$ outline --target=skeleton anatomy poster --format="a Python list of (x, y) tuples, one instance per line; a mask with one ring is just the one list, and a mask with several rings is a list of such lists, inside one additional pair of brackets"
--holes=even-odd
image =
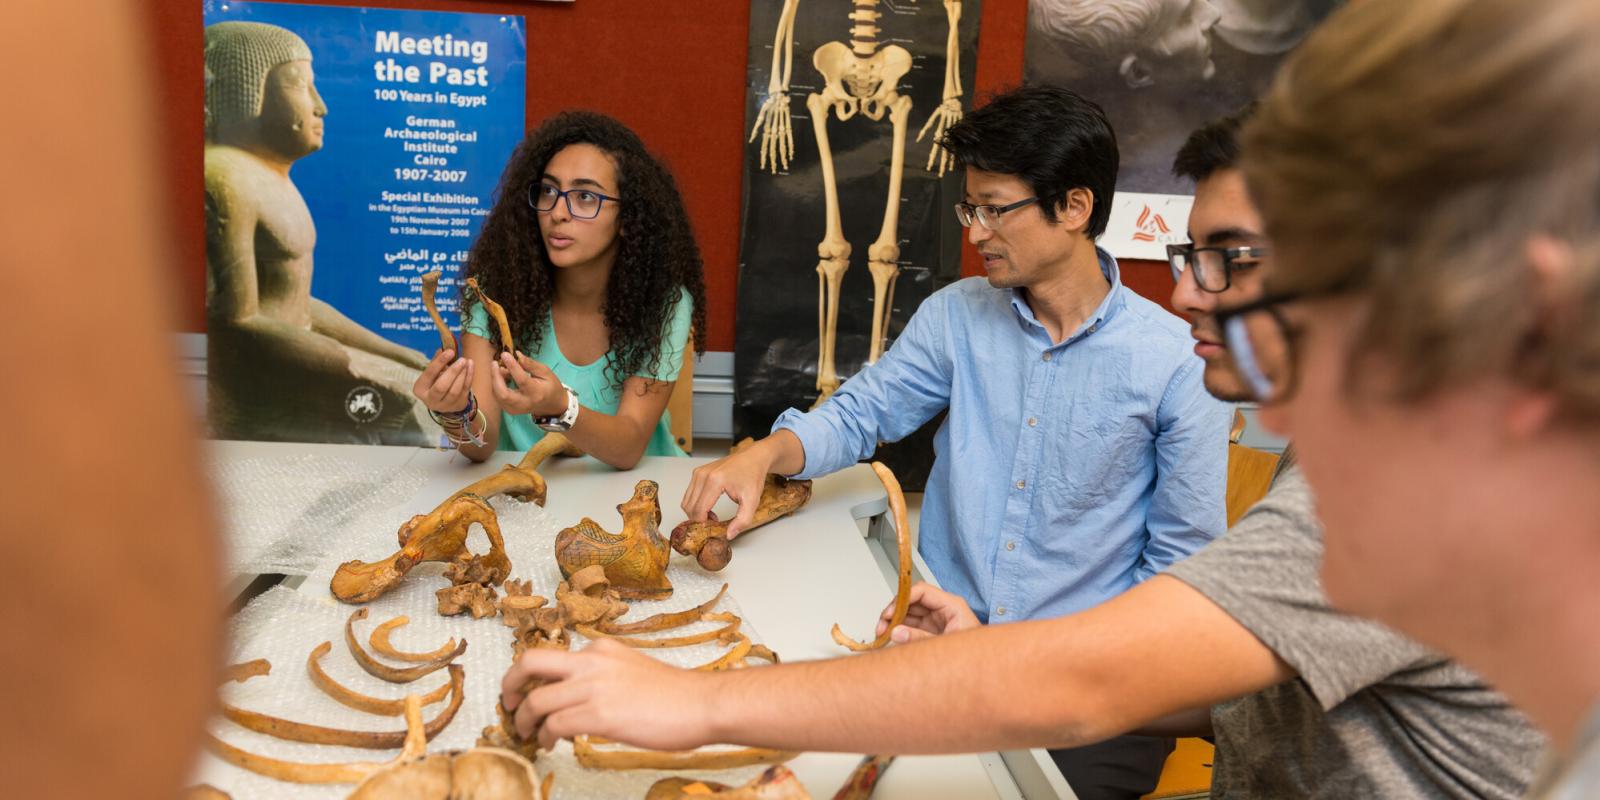
[(441, 270), (440, 304), (447, 319), (455, 320), (456, 277), (490, 203), (501, 172), (524, 127), (526, 44), (522, 17), (286, 4), (240, 0), (206, 0), (205, 17), (205, 170), (207, 269), (208, 413), (211, 436), (232, 439), (421, 445), (437, 444), (439, 431), (410, 389), (440, 341), (419, 297), (422, 274)]
[[(745, 137), (744, 199), (736, 349), (735, 436), (764, 436), (775, 418), (788, 407), (808, 408), (885, 350), (924, 298), (958, 277), (962, 231), (951, 207), (961, 198), (961, 177), (932, 142), (971, 107), (970, 86), (976, 59), (979, 0), (761, 0), (752, 6)], [(927, 427), (896, 454), (885, 454), (908, 487), (920, 487), (931, 464), (931, 427)]]
[(1103, 106), (1118, 137), (1121, 163), (1110, 225), (1099, 243), (1117, 257), (1165, 259), (1165, 244), (1185, 242), (1191, 188), (1169, 174), (1172, 160), (1189, 133), (1210, 119), (1239, 110), (1266, 90), (1279, 63), (1342, 0), (1030, 0), (1025, 59), (1025, 80), (1071, 88)]

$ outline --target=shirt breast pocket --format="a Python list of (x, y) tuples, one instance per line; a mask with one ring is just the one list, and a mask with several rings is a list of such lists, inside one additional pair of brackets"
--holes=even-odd
[(1135, 408), (1103, 409), (1093, 416), (1079, 416), (1056, 435), (1057, 447), (1051, 448), (1047, 470), (1054, 479), (1054, 488), (1065, 506), (1077, 510), (1099, 508), (1127, 490), (1131, 484), (1142, 479), (1151, 461), (1155, 433), (1152, 421)]

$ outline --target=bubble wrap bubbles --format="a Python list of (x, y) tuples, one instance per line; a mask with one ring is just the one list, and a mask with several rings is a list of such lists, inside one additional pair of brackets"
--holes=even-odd
[(302, 455), (290, 457), (253, 458), (212, 464), (211, 470), (229, 543), (228, 564), (231, 574), (254, 573), (307, 574), (328, 557), (332, 543), (346, 541), (351, 530), (366, 529), (393, 515), (391, 510), (414, 496), (427, 480), (425, 471), (407, 466), (368, 468), (340, 458), (321, 455)]
[[(369, 561), (385, 557), (396, 550), (395, 530), (412, 515), (391, 508), (362, 516), (345, 529), (334, 548), (297, 591), (277, 586), (254, 600), (233, 619), (232, 663), (265, 657), (274, 664), (271, 674), (221, 688), (222, 699), (239, 707), (293, 720), (354, 730), (402, 730), (403, 718), (375, 716), (341, 706), (310, 683), (305, 664), (309, 652), (325, 640), (334, 646), (319, 662), (330, 677), (354, 691), (382, 698), (401, 698), (408, 692), (427, 693), (448, 679), (445, 669), (407, 685), (388, 684), (363, 672), (342, 640), (345, 621), (358, 607), (337, 602), (327, 588), (337, 564), (353, 558)], [(366, 648), (373, 627), (400, 614), (411, 621), (393, 631), (391, 642), (402, 651), (421, 652), (435, 649), (452, 637), (469, 641), (466, 652), (455, 662), (465, 666), (465, 699), (454, 720), (429, 744), (429, 752), (472, 748), (484, 727), (495, 724), (500, 680), (511, 660), (512, 631), (499, 618), (441, 617), (434, 592), (448, 585), (440, 563), (418, 565), (394, 590), (367, 605), (368, 618), (354, 623), (357, 640)], [(498, 496), (492, 500), (513, 566), (511, 577), (531, 581), (533, 593), (553, 600), (560, 575), (553, 556), (556, 532), (578, 520), (557, 520), (536, 505)], [(555, 772), (554, 796), (560, 800), (642, 797), (652, 782), (677, 773), (650, 771), (592, 771), (579, 768), (569, 743), (562, 743), (555, 752), (541, 755), (536, 765), (542, 775)], [(386, 761), (399, 752), (301, 744), (259, 735), (218, 717), (209, 728), (223, 740), (257, 754), (301, 762)], [(350, 785), (303, 786), (279, 782), (233, 767), (206, 753), (193, 778), (232, 793), (235, 798), (339, 798), (351, 791)], [(675, 590), (668, 600), (634, 602), (623, 622), (688, 608), (712, 599), (723, 582), (692, 567), (689, 559), (675, 559), (668, 573)], [(681, 667), (698, 666), (721, 656), (727, 648), (714, 642), (687, 647), (641, 650), (651, 656)], [(692, 774), (732, 785), (742, 784), (761, 772), (763, 767)], [(719, 628), (723, 623), (700, 623), (649, 636), (680, 636)], [(467, 546), (478, 554), (488, 549), (487, 537), (475, 527)], [(743, 615), (733, 597), (726, 594), (714, 610)], [(435, 718), (446, 705), (442, 702), (424, 708), (424, 720)], [(757, 643), (759, 634), (746, 622), (740, 630)], [(581, 649), (588, 641), (575, 634), (573, 647)]]

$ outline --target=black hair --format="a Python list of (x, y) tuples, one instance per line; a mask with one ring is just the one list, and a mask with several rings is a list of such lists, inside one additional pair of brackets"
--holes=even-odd
[[(528, 351), (538, 350), (554, 293), (554, 268), (550, 266), (535, 215), (527, 200), (529, 186), (539, 181), (548, 162), (563, 148), (578, 143), (592, 144), (607, 153), (616, 163), (619, 196), (619, 242), (602, 309), (614, 360), (607, 369), (608, 376), (617, 387), (630, 375), (655, 372), (672, 365), (662, 363), (663, 336), (669, 328), (681, 288), (689, 293), (696, 351), (703, 353), (706, 316), (702, 262), (674, 177), (629, 128), (611, 117), (588, 111), (566, 111), (553, 116), (529, 133), (512, 155), (497, 190), (497, 198), (468, 257), (467, 276), (476, 277), (486, 293), (505, 308), (519, 340), (526, 339)], [(479, 301), (462, 285), (462, 308)], [(498, 328), (490, 326), (491, 338), (499, 340)]]
[(958, 166), (1016, 176), (1026, 183), (1039, 199), (1038, 205), (1048, 221), (1057, 222), (1057, 210), (1071, 189), (1084, 188), (1093, 194), (1093, 204), (1086, 232), (1091, 239), (1101, 236), (1108, 224), (1119, 164), (1119, 154), (1115, 135), (1101, 106), (1069, 90), (1053, 86), (1029, 85), (999, 94), (968, 114), (946, 132), (940, 144), (953, 155)]
[(1251, 104), (1231, 114), (1210, 121), (1191, 133), (1176, 155), (1172, 169), (1174, 177), (1185, 178), (1198, 183), (1219, 171), (1236, 167), (1240, 157), (1240, 131), (1255, 111), (1255, 103)]

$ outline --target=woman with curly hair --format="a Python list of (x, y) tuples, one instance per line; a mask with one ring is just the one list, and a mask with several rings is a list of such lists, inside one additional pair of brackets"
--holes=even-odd
[(413, 388), (465, 455), (482, 462), (497, 449), (527, 450), (549, 430), (560, 430), (586, 453), (618, 469), (629, 469), (644, 455), (683, 455), (670, 433), (666, 406), (692, 330), (705, 330), (705, 303), (701, 260), (674, 180), (631, 130), (610, 117), (590, 112), (564, 112), (546, 121), (517, 148), (504, 172), (493, 207), (468, 258), (467, 271), (488, 298), (504, 307), (515, 341), (504, 343), (479, 294), (463, 284), (461, 354), (445, 349), (436, 354)]

